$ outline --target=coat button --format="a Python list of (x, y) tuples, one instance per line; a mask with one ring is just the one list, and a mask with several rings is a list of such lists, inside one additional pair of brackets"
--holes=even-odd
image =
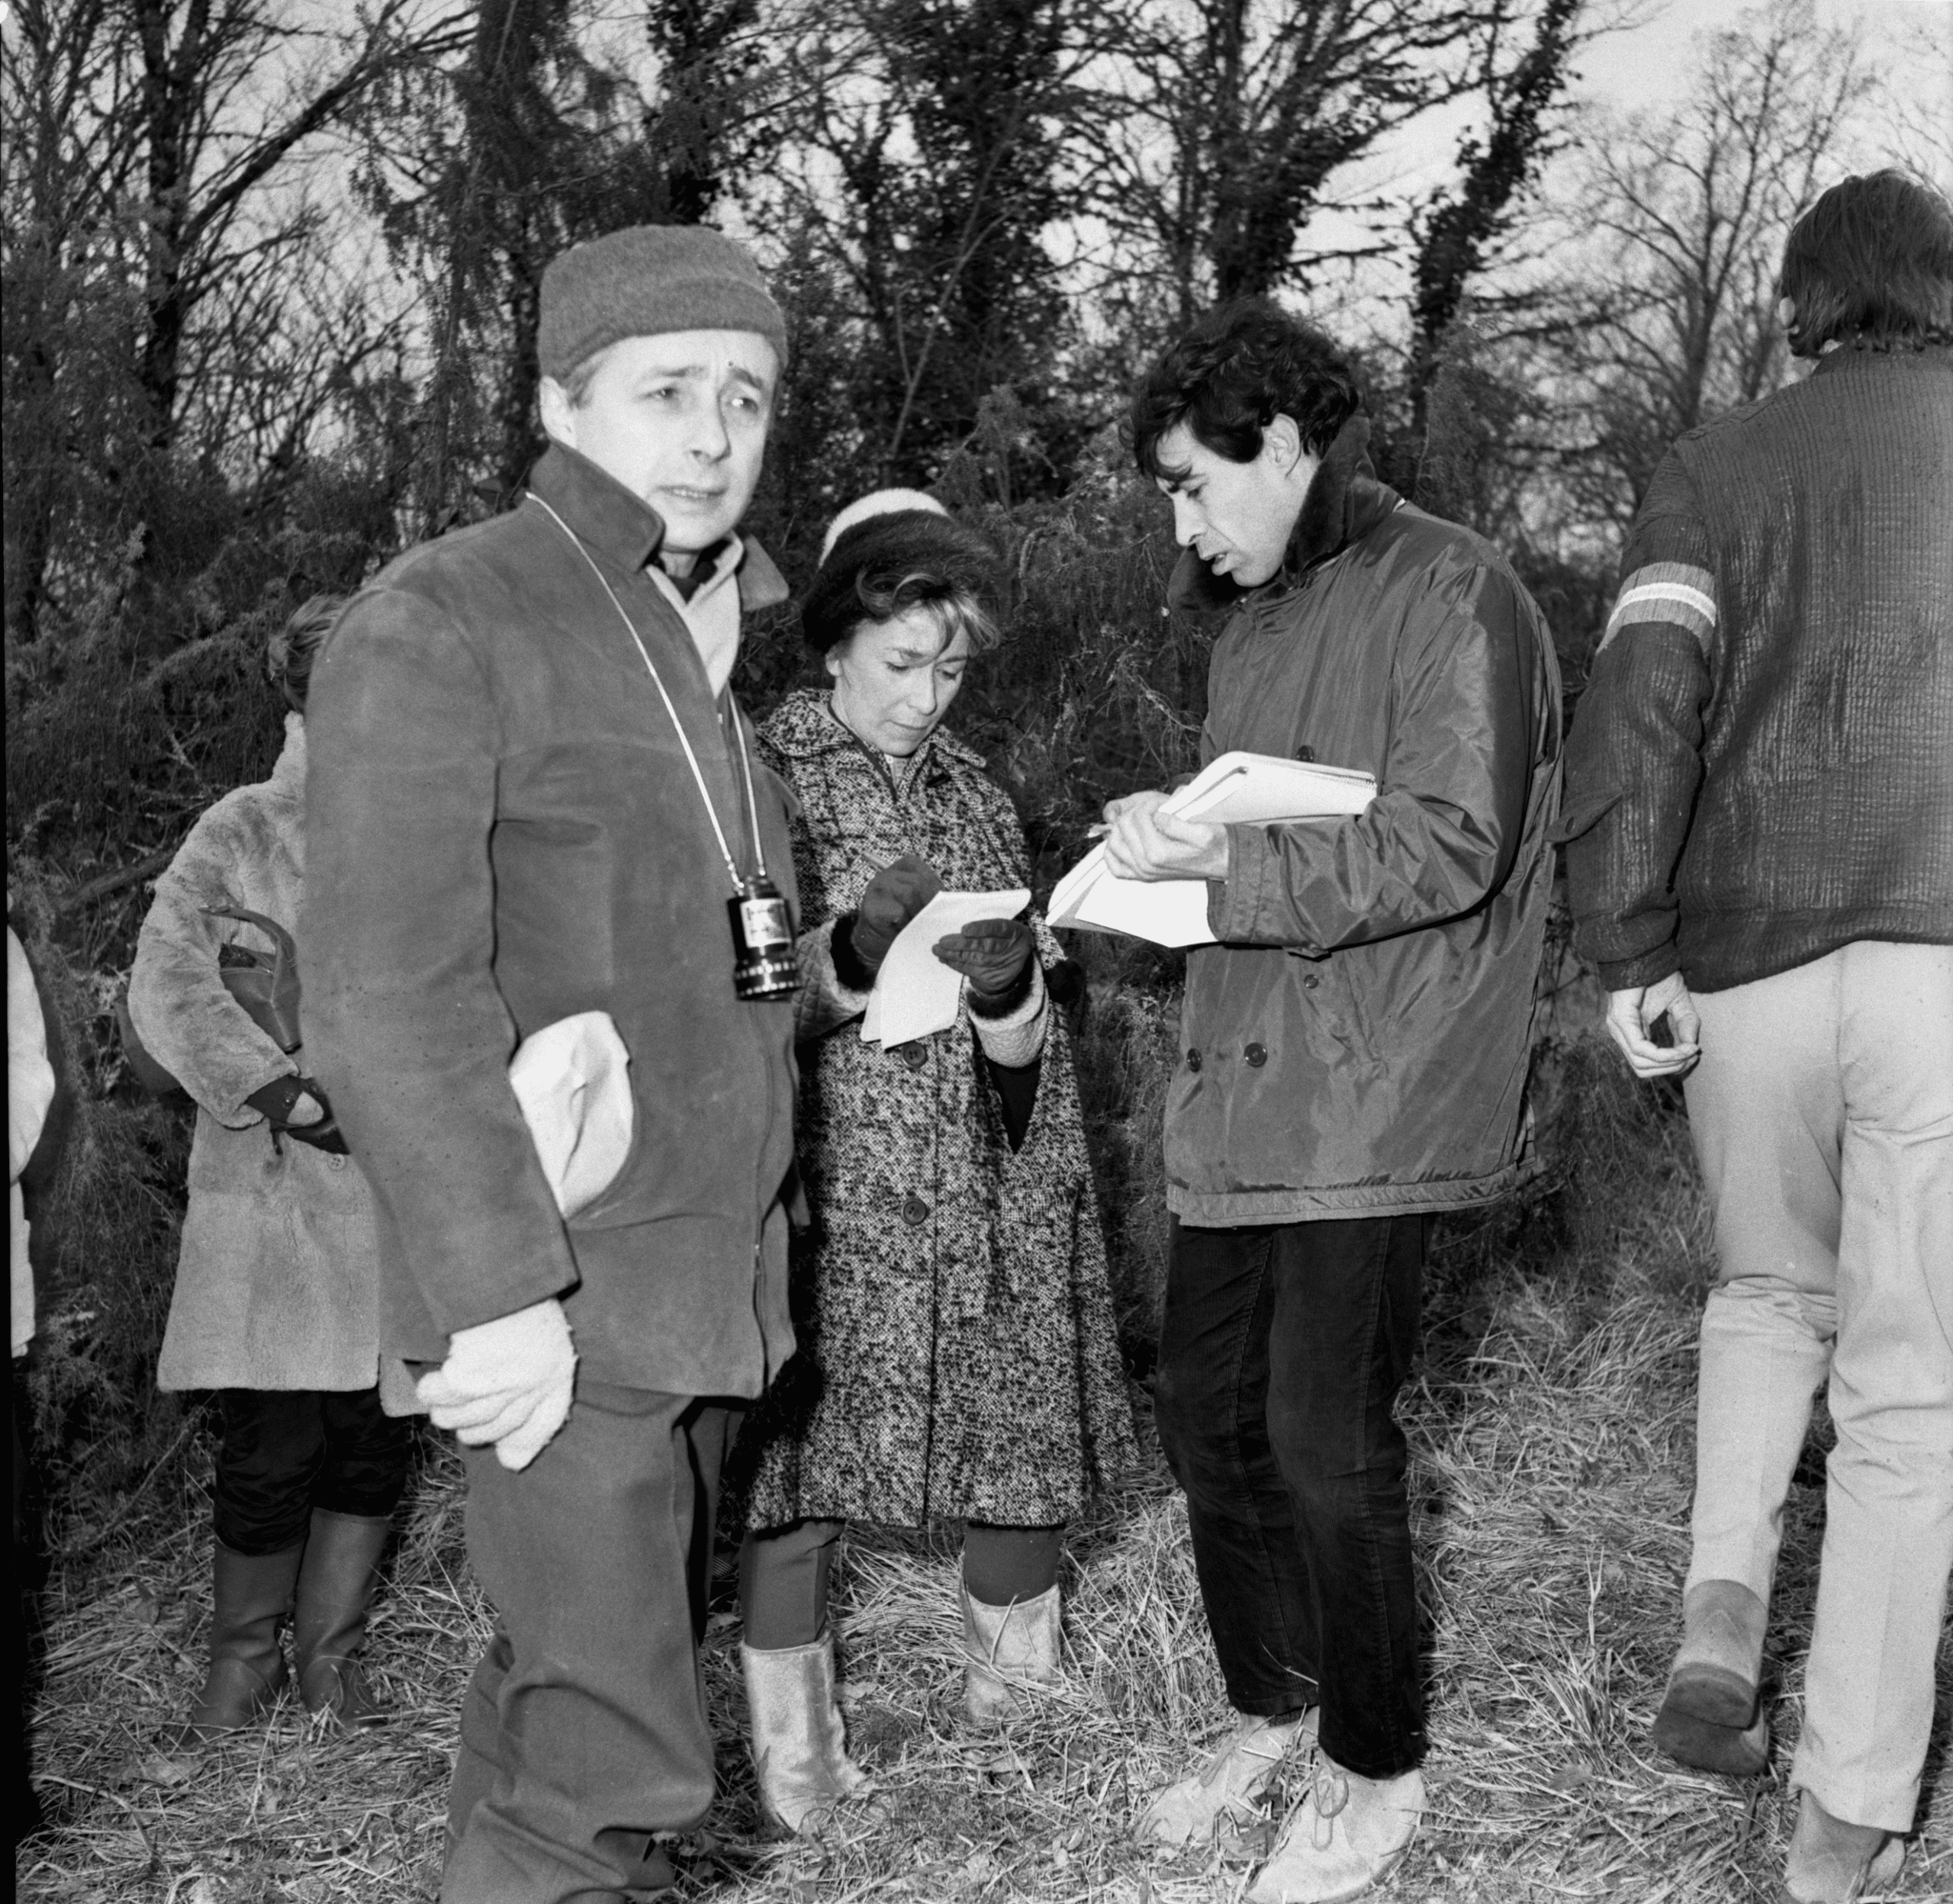
[(1250, 1066), (1260, 1067), (1266, 1063), (1267, 1053), (1265, 1047), (1259, 1043), (1251, 1043), (1244, 1048), (1244, 1056)]
[(330, 1168), (335, 1171), (341, 1171), (345, 1168), (346, 1160), (344, 1156), (329, 1153), (327, 1159)]
[(1186, 1062), (1188, 1068), (1191, 1072), (1198, 1073), (1202, 1066), (1201, 1053), (1196, 1049), (1189, 1048), (1186, 1054)]
[(1319, 977), (1313, 973), (1304, 974), (1301, 983), (1304, 989), (1312, 990), (1317, 989), (1319, 984)]
[(902, 1060), (911, 1071), (919, 1072), (927, 1064), (928, 1057), (926, 1047), (921, 1041), (912, 1041), (900, 1047)]
[(931, 1207), (928, 1202), (919, 1196), (912, 1194), (905, 1198), (902, 1206), (902, 1216), (905, 1223), (911, 1227), (919, 1227), (927, 1221), (931, 1213)]

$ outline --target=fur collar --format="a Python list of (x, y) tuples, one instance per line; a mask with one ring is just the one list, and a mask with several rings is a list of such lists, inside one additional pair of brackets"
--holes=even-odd
[(267, 784), (276, 794), (291, 801), (303, 801), (306, 774), (306, 749), (303, 717), (295, 712), (288, 711), (285, 717), (285, 739)]

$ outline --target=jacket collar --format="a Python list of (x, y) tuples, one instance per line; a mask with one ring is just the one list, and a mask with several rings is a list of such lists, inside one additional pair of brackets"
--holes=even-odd
[[(805, 688), (793, 690), (763, 724), (764, 737), (783, 755), (791, 759), (809, 758), (830, 752), (859, 752), (879, 758), (832, 712), (830, 693), (823, 690)], [(944, 727), (938, 726), (923, 745), (924, 766), (941, 757), (982, 769), (985, 758)]]
[[(664, 536), (664, 526), (658, 513), (588, 458), (565, 445), (552, 442), (530, 475), (528, 490), (554, 509), (582, 540), (619, 566), (632, 571), (643, 569), (655, 558)], [(741, 609), (750, 613), (787, 600), (789, 590), (776, 565), (753, 539), (742, 536), (742, 553), (738, 573)]]
[(295, 712), (288, 711), (285, 717), (285, 741), (270, 777), (269, 785), (277, 793), (297, 801), (304, 798), (306, 774), (306, 748), (303, 717)]
[(1925, 365), (1953, 365), (1953, 346), (1928, 343), (1915, 349), (1878, 349), (1863, 345), (1842, 345), (1822, 355), (1813, 366), (1813, 377), (1845, 373), (1868, 366), (1917, 362)]
[[(1366, 452), (1370, 420), (1360, 413), (1349, 417), (1327, 451), (1304, 498), (1280, 574), (1257, 587), (1295, 586), (1307, 571), (1366, 536), (1396, 509), (1401, 500), (1395, 491), (1378, 481)], [(1169, 583), (1169, 600), (1173, 606), (1196, 612), (1213, 612), (1231, 606), (1255, 590), (1244, 588), (1226, 576), (1216, 576), (1192, 547), (1182, 551)]]

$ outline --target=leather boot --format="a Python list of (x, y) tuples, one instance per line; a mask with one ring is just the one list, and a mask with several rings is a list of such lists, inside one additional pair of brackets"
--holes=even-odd
[(210, 1658), (205, 1682), (187, 1718), (166, 1732), (159, 1742), (166, 1751), (179, 1752), (200, 1748), (248, 1725), (269, 1709), (285, 1684), (288, 1671), (279, 1642), (280, 1627), (290, 1605), (304, 1549), (303, 1544), (265, 1556), (237, 1554), (219, 1540), (214, 1544), (214, 1606), (210, 1636)]
[(1768, 1761), (1768, 1729), (1759, 1699), (1767, 1608), (1755, 1592), (1738, 1581), (1713, 1580), (1699, 1582), (1684, 1597), (1684, 1637), (1675, 1660), (1651, 1735), (1657, 1747), (1684, 1764), (1731, 1775), (1750, 1777), (1763, 1771)]
[(846, 1753), (844, 1721), (835, 1696), (835, 1658), (831, 1633), (794, 1648), (758, 1649), (742, 1644), (741, 1654), (748, 1706), (752, 1753), (764, 1812), (771, 1821), (798, 1834), (835, 1803), (873, 1792), (874, 1781)]
[(1031, 1600), (998, 1607), (973, 1599), (966, 1585), (960, 1587), (966, 1659), (964, 1710), (973, 1725), (991, 1727), (1006, 1723), (1028, 1708), (1022, 1693), (1057, 1685), (1060, 1680), (1060, 1590), (1055, 1585)]
[(387, 1716), (357, 1660), (365, 1639), (367, 1610), (377, 1578), (377, 1565), (391, 1533), (391, 1518), (355, 1516), (315, 1508), (298, 1580), (293, 1631), (294, 1659), (301, 1695), (309, 1712), (328, 1713), (334, 1725), (361, 1728), (382, 1723)]

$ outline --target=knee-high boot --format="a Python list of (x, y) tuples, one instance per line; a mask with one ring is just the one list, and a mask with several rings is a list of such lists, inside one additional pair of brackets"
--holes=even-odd
[(378, 1565), (391, 1531), (391, 1517), (359, 1517), (315, 1508), (298, 1580), (293, 1645), (301, 1694), (309, 1711), (329, 1713), (337, 1725), (363, 1727), (382, 1722), (386, 1716), (359, 1662)]
[(288, 1674), (279, 1640), (280, 1628), (291, 1603), (304, 1549), (302, 1543), (268, 1555), (245, 1555), (217, 1540), (213, 1553), (214, 1603), (207, 1678), (187, 1718), (164, 1735), (165, 1749), (180, 1751), (204, 1745), (245, 1726), (269, 1707), (285, 1685)]

